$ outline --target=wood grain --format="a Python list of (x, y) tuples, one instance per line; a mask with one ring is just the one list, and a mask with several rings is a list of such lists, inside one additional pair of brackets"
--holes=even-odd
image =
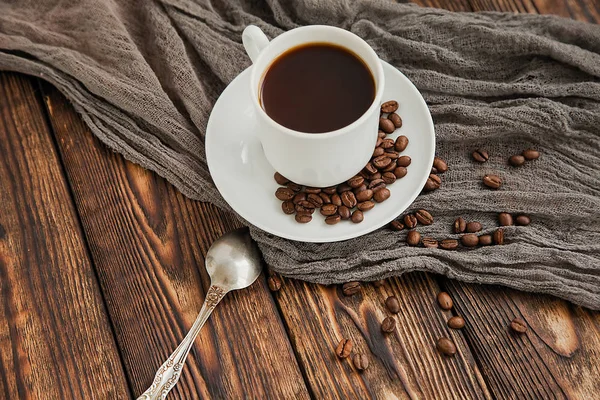
[(129, 392), (117, 349), (78, 221), (45, 118), (44, 113), (29, 79), (13, 74), (1, 73), (0, 78), (0, 398), (7, 399), (21, 398), (36, 399), (129, 398)]
[(557, 15), (582, 21), (591, 22), (596, 24), (600, 23), (600, 3), (596, 0), (531, 0), (540, 14), (553, 14)]
[[(93, 258), (133, 391), (138, 395), (149, 386), (157, 369), (185, 335), (200, 309), (209, 280), (204, 267), (204, 256), (210, 244), (224, 233), (238, 226), (231, 218), (218, 212), (214, 207), (187, 199), (161, 178), (109, 151), (92, 135), (64, 98), (53, 88), (44, 85), (45, 102)], [(179, 382), (169, 398), (309, 398), (308, 393), (283, 326), (263, 275), (251, 288), (228, 294), (215, 311), (198, 338)]]

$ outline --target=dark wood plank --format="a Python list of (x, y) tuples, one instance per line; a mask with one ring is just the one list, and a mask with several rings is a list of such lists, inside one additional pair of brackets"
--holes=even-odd
[(473, 11), (501, 11), (506, 12), (529, 13), (537, 13), (537, 10), (532, 0), (468, 0)]
[(411, 3), (414, 3), (424, 7), (429, 7), (445, 9), (451, 11), (472, 11), (468, 0), (410, 0)]
[[(203, 258), (210, 244), (225, 232), (238, 227), (232, 218), (219, 212), (212, 206), (187, 199), (164, 180), (108, 150), (92, 135), (64, 98), (53, 88), (44, 85), (47, 108), (97, 271), (134, 393), (139, 395), (151, 383), (156, 370), (185, 335), (196, 317), (209, 284)], [(308, 392), (264, 276), (250, 288), (229, 294), (217, 308), (197, 339), (181, 379), (170, 398), (309, 398)]]
[(128, 387), (98, 286), (85, 245), (77, 218), (38, 96), (32, 87), (31, 79), (7, 73), (0, 74), (0, 398), (9, 399), (23, 398), (36, 399), (129, 398)]
[(540, 14), (552, 14), (587, 22), (600, 23), (600, 3), (596, 0), (531, 0), (534, 4)]

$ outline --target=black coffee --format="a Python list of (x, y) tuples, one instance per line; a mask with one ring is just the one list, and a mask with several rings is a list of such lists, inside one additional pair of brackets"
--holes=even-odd
[(329, 43), (312, 43), (293, 48), (279, 56), (270, 66), (263, 79), (260, 96), (262, 107), (273, 120), (290, 129), (307, 133), (323, 133), (333, 131), (349, 125), (361, 117), (371, 105), (375, 96), (375, 82), (370, 70), (358, 56), (344, 48)]

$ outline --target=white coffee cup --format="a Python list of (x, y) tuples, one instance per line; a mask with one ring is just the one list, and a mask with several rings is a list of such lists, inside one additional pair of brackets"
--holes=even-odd
[[(274, 169), (292, 181), (304, 185), (318, 187), (326, 187), (341, 183), (356, 175), (368, 162), (373, 152), (378, 136), (379, 111), (384, 87), (384, 75), (382, 65), (374, 50), (361, 38), (350, 32), (336, 27), (317, 25), (295, 28), (280, 35), (270, 42), (266, 36), (258, 27), (250, 25), (244, 30), (242, 38), (245, 49), (253, 63), (250, 82), (250, 93), (256, 112), (258, 123), (257, 132), (267, 159)], [(332, 43), (347, 49), (359, 56), (366, 64), (374, 77), (376, 92), (373, 102), (366, 112), (350, 125), (334, 131), (317, 134), (299, 132), (280, 125), (267, 115), (259, 101), (260, 90), (265, 73), (277, 57), (286, 51), (299, 45), (317, 42)], [(332, 104), (331, 113), (339, 112)]]

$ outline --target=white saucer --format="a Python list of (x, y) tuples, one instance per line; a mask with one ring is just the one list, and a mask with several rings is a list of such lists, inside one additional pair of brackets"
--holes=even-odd
[(403, 126), (387, 137), (394, 138), (402, 134), (409, 138), (409, 145), (402, 154), (411, 156), (412, 162), (405, 177), (390, 185), (391, 198), (365, 213), (364, 221), (358, 225), (346, 220), (332, 226), (325, 224), (324, 219), (317, 210), (309, 224), (298, 224), (292, 215), (283, 214), (280, 202), (274, 194), (279, 185), (273, 180), (274, 170), (265, 157), (255, 131), (257, 125), (249, 89), (250, 67), (233, 80), (220, 96), (213, 109), (208, 123), (206, 135), (206, 154), (210, 173), (219, 191), (230, 206), (248, 222), (265, 231), (284, 238), (305, 242), (332, 242), (354, 238), (370, 232), (385, 225), (407, 209), (421, 191), (429, 175), (433, 161), (435, 148), (435, 136), (432, 118), (425, 102), (415, 86), (401, 72), (382, 60), (386, 85), (382, 101), (397, 100), (400, 105), (398, 112), (403, 121)]

